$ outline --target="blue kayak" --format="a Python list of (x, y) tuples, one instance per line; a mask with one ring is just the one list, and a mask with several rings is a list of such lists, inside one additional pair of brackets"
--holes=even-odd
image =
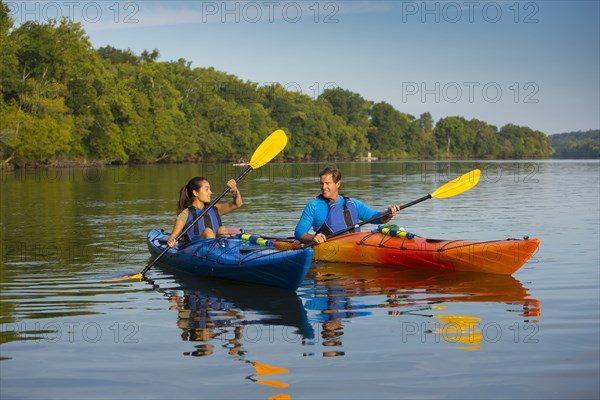
[[(313, 256), (313, 250), (309, 248), (300, 250), (278, 250), (272, 247), (260, 245), (243, 239), (238, 235), (230, 238), (204, 239), (185, 245), (179, 245), (167, 251), (158, 262), (164, 265), (185, 272), (200, 276), (206, 276), (265, 285), (292, 290), (296, 290), (305, 278)], [(147, 236), (148, 247), (154, 258), (164, 251), (167, 246), (166, 242), (169, 235), (160, 230), (151, 230)]]

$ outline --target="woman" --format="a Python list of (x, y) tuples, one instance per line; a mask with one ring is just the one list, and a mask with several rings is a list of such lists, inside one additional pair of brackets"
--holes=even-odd
[[(211, 193), (209, 181), (202, 177), (193, 177), (180, 191), (180, 196), (177, 211), (178, 215), (171, 234), (167, 242), (169, 247), (173, 247), (178, 243), (175, 239), (184, 229), (192, 223), (197, 216), (201, 214), (211, 201)], [(227, 230), (221, 223), (220, 216), (228, 213), (242, 206), (243, 202), (241, 195), (237, 187), (237, 183), (234, 178), (227, 181), (227, 185), (231, 190), (233, 197), (232, 201), (225, 203), (217, 204), (210, 210), (187, 231), (183, 238), (186, 244), (198, 240), (208, 238), (214, 238), (218, 235), (222, 235), (227, 234)]]

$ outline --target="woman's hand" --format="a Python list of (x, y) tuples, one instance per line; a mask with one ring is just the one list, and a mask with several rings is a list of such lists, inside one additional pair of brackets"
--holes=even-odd
[(227, 183), (227, 185), (231, 190), (233, 192), (237, 192), (237, 183), (235, 179), (230, 179)]
[(222, 215), (226, 214), (242, 206), (243, 204), (243, 200), (240, 192), (237, 187), (237, 183), (235, 179), (230, 179), (227, 183), (227, 185), (230, 189), (233, 198), (231, 202), (226, 203), (226, 205), (216, 205), (219, 209), (219, 213)]
[(227, 182), (227, 186), (229, 187), (233, 197), (234, 201), (238, 198), (239, 194), (239, 191), (237, 187), (237, 182), (234, 180), (236, 179), (231, 179)]

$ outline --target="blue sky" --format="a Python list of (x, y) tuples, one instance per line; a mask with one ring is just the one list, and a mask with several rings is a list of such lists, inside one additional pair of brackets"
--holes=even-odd
[(337, 86), (357, 93), (367, 100), (388, 102), (401, 111), (417, 116), (429, 111), (435, 120), (454, 115), (479, 119), (500, 127), (508, 122), (523, 125), (550, 134), (575, 130), (599, 129), (600, 125), (600, 1), (468, 1), (179, 1), (64, 1), (36, 2), (6, 1), (16, 23), (34, 19), (42, 22), (58, 16), (67, 16), (82, 23), (94, 47), (110, 46), (139, 52), (158, 48), (162, 60), (187, 59), (194, 67), (212, 67), (262, 85), (275, 82), (315, 98), (324, 88)]

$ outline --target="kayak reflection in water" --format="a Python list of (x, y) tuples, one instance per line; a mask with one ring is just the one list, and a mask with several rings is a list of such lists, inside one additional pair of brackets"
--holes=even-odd
[[(177, 243), (175, 239), (179, 234), (193, 222), (195, 218), (203, 212), (205, 207), (210, 204), (212, 192), (208, 180), (202, 177), (194, 177), (180, 190), (180, 194), (177, 211), (178, 215), (171, 234), (167, 242), (170, 247), (174, 247)], [(242, 197), (237, 187), (237, 183), (235, 179), (230, 179), (227, 184), (231, 191), (233, 197), (230, 202), (217, 204), (206, 213), (203, 218), (195, 223), (193, 228), (188, 230), (184, 236), (184, 243), (190, 243), (199, 239), (214, 238), (218, 235), (227, 235), (227, 229), (222, 225), (220, 217), (242, 206), (243, 202)]]
[(282, 340), (293, 343), (303, 343), (313, 341), (316, 335), (309, 322), (306, 310), (297, 292), (260, 285), (253, 285), (217, 279), (193, 277), (188, 274), (170, 270), (171, 275), (178, 286), (170, 288), (166, 293), (171, 310), (177, 310), (177, 325), (181, 332), (181, 340), (200, 343), (192, 355), (212, 355), (220, 347), (227, 348), (230, 356), (239, 356), (246, 353), (242, 343), (247, 333), (252, 344), (258, 336), (270, 340)]
[[(383, 213), (370, 208), (358, 200), (344, 196), (339, 193), (342, 175), (338, 169), (333, 167), (326, 167), (320, 174), (320, 182), (321, 194), (307, 204), (295, 229), (295, 238), (304, 243), (315, 242), (319, 244), (325, 242), (329, 236), (338, 231), (357, 225), (361, 220), (366, 221)], [(401, 209), (400, 205), (390, 205), (387, 209), (389, 214), (373, 221), (372, 224), (383, 224), (389, 221)], [(312, 228), (317, 233), (313, 235), (308, 232)], [(351, 232), (361, 230), (357, 228)]]
[[(320, 323), (318, 331), (321, 335), (324, 357), (343, 356), (355, 350), (365, 342), (357, 343), (348, 338), (344, 344), (344, 335), (351, 329), (358, 329), (368, 343), (372, 341), (369, 327), (378, 324), (385, 327), (390, 318), (400, 318), (399, 324), (402, 334), (397, 336), (399, 343), (444, 343), (456, 346), (457, 350), (479, 350), (500, 340), (501, 336), (526, 343), (537, 343), (539, 336), (540, 301), (531, 297), (528, 288), (513, 276), (462, 272), (395, 268), (387, 266), (371, 266), (363, 268), (347, 263), (315, 263), (307, 276), (301, 295), (311, 323)], [(491, 316), (498, 311), (507, 313), (504, 318), (506, 325), (495, 322)], [(352, 325), (350, 321), (359, 318), (371, 321)], [(357, 337), (356, 332), (349, 337)]]

